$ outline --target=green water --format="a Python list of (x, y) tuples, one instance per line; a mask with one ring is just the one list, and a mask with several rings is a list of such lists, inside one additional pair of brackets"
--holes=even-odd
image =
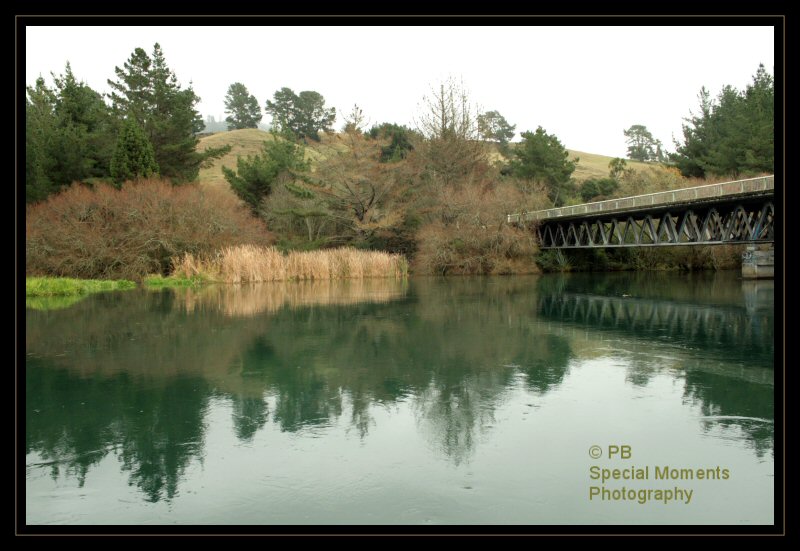
[[(25, 441), (25, 520), (29, 524), (767, 524), (773, 523), (774, 448), (773, 289), (771, 281), (743, 282), (736, 275), (596, 274), (590, 275), (261, 285), (98, 294), (62, 308), (26, 310)], [(684, 499), (665, 502), (589, 498), (592, 486), (615, 490), (682, 490)], [(684, 469), (728, 469), (728, 479), (655, 480), (655, 467)], [(648, 480), (591, 480), (590, 467), (650, 469)], [(609, 445), (630, 445), (630, 458), (608, 457)], [(601, 446), (602, 458), (589, 457), (593, 445)]]

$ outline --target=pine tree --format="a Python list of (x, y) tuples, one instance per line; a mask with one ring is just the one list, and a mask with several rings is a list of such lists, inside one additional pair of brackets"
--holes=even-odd
[(142, 48), (137, 48), (122, 68), (115, 67), (117, 81), (108, 80), (112, 92), (111, 97), (114, 108), (120, 118), (133, 118), (143, 130), (153, 147), (155, 159), (163, 175), (178, 183), (196, 180), (200, 165), (207, 158), (221, 153), (217, 150), (201, 153), (195, 152), (198, 141), (196, 134), (204, 129), (203, 119), (195, 108), (200, 99), (194, 92), (191, 85), (186, 89), (182, 89), (175, 74), (167, 65), (160, 45), (156, 42), (151, 58)]
[(514, 137), (516, 125), (512, 125), (497, 111), (488, 111), (478, 116), (478, 129), (481, 136), (484, 140), (493, 141), (499, 143), (501, 147), (506, 146), (509, 142)]
[(124, 181), (150, 177), (158, 174), (159, 170), (154, 154), (153, 147), (142, 130), (134, 119), (130, 118), (124, 122), (119, 135), (111, 162), (111, 176), (119, 183)]
[(709, 174), (733, 177), (774, 171), (774, 79), (761, 64), (749, 86), (742, 92), (731, 86), (725, 86), (715, 100), (710, 99), (708, 91), (703, 87), (700, 94), (700, 112), (688, 118), (683, 126), (683, 143), (676, 142), (677, 152), (671, 157), (684, 175), (704, 177)]
[(511, 163), (511, 171), (515, 176), (526, 179), (543, 182), (548, 188), (548, 195), (555, 206), (560, 206), (564, 200), (564, 193), (572, 183), (571, 176), (575, 169), (578, 159), (569, 160), (569, 153), (556, 136), (547, 134), (541, 126), (534, 132), (522, 132), (522, 142), (513, 151), (515, 158)]
[(336, 118), (336, 112), (335, 108), (326, 109), (324, 97), (316, 91), (303, 91), (296, 95), (290, 88), (284, 87), (274, 93), (273, 101), (267, 100), (265, 110), (272, 116), (274, 129), (283, 132), (290, 132), (298, 139), (304, 139), (309, 138), (316, 141), (320, 140), (318, 132), (322, 130), (329, 131)]
[(35, 86), (27, 88), (26, 115), (26, 201), (39, 201), (73, 182), (106, 177), (109, 173), (109, 163), (113, 147), (115, 132), (114, 122), (101, 95), (76, 78), (68, 62), (63, 75), (51, 74), (55, 83), (55, 89), (48, 88), (42, 78), (37, 79)]
[(250, 128), (257, 128), (262, 118), (260, 107), (255, 96), (250, 94), (244, 84), (237, 82), (230, 85), (225, 100), (226, 113), (231, 113), (226, 119), (228, 130), (232, 130)]
[(61, 184), (55, 184), (51, 178), (54, 165), (50, 149), (56, 126), (55, 110), (56, 96), (45, 84), (44, 79), (40, 77), (36, 82), (35, 87), (27, 87), (26, 110), (26, 168), (26, 202), (35, 202), (43, 199), (59, 188)]
[(237, 158), (237, 171), (222, 166), (222, 170), (233, 191), (244, 201), (249, 205), (254, 213), (258, 212), (261, 201), (270, 194), (274, 185), (280, 176), (287, 173), (300, 173), (306, 170), (308, 165), (304, 158), (304, 148), (276, 134), (273, 134), (273, 140), (264, 142), (260, 153)]

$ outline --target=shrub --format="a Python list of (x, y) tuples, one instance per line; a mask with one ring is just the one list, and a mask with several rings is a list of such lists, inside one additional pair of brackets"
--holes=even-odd
[(144, 180), (136, 183), (125, 182), (119, 190), (108, 184), (99, 184), (92, 188), (77, 184), (39, 204), (29, 206), (26, 211), (26, 272), (30, 275), (46, 275), (85, 278), (141, 280), (146, 274), (167, 274), (172, 258), (186, 253), (207, 254), (227, 246), (242, 244), (269, 244), (272, 240), (262, 223), (250, 215), (247, 207), (226, 191), (213, 189), (203, 189), (195, 185), (175, 187), (163, 180)]
[(418, 249), (414, 261), (415, 273), (436, 274), (508, 274), (535, 273), (539, 271), (534, 261), (534, 257), (538, 249), (534, 234), (530, 228), (512, 226), (506, 223), (506, 214), (519, 211), (527, 202), (524, 194), (509, 183), (489, 183), (484, 185), (464, 186), (460, 189), (442, 188), (437, 201), (439, 216), (421, 227), (417, 234)]

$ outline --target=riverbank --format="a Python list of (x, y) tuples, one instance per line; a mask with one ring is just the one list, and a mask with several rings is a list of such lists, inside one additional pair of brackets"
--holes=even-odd
[(137, 287), (135, 282), (127, 280), (102, 280), (50, 277), (26, 277), (26, 297), (56, 297), (79, 296), (97, 292), (132, 289)]

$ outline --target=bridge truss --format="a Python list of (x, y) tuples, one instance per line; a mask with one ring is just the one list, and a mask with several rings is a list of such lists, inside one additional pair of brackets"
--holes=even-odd
[(691, 245), (770, 243), (774, 241), (775, 223), (775, 208), (771, 197), (755, 197), (733, 202), (720, 202), (712, 204), (680, 205), (640, 212), (598, 214), (572, 219), (559, 218), (541, 221), (537, 229), (541, 248), (594, 248)]

